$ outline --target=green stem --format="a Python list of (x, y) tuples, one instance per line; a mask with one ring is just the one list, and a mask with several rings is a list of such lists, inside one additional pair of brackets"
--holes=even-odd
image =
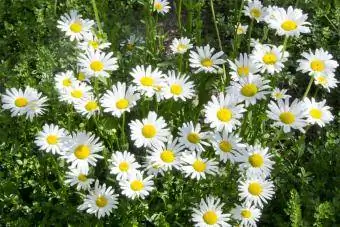
[(103, 29), (102, 31), (101, 22), (99, 16), (97, 7), (96, 2), (96, 0), (92, 0), (92, 4), (95, 15), (95, 18), (97, 23), (98, 29), (100, 34), (103, 34)]
[(178, 7), (178, 16), (177, 14), (178, 25), (180, 33), (181, 35), (182, 33), (182, 27), (181, 18), (182, 4), (182, 0), (179, 0)]
[(179, 72), (182, 72), (183, 56), (183, 54), (180, 54), (178, 57), (178, 59), (179, 63), (178, 61), (179, 67)]
[(122, 134), (122, 144), (123, 142), (122, 147), (126, 148), (125, 147), (126, 142), (124, 141), (126, 141), (125, 134), (125, 117), (126, 119), (125, 114), (125, 113), (124, 111), (122, 118), (122, 124), (121, 128)]
[(283, 58), (285, 50), (287, 49), (287, 45), (289, 40), (289, 36), (285, 36), (282, 50), (281, 57), (282, 58)]
[(307, 96), (309, 92), (314, 79), (312, 76), (311, 78), (308, 85), (306, 90), (302, 98), (303, 99)]
[(247, 52), (250, 53), (250, 49), (251, 39), (252, 30), (253, 30), (254, 19), (252, 17), (251, 22), (249, 27), (248, 40), (248, 47)]
[(234, 49), (232, 55), (233, 58), (237, 57), (236, 56), (236, 52), (238, 49), (238, 40), (237, 29), (239, 25), (241, 25), (240, 19), (242, 14), (242, 10), (244, 6), (244, 0), (242, 0), (241, 3), (240, 10), (238, 12), (237, 17), (236, 26), (234, 30)]

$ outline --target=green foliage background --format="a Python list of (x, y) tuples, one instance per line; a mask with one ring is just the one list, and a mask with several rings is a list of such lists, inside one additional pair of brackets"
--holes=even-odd
[[(10, 118), (9, 113), (1, 110), (0, 119), (0, 225), (20, 226), (41, 225), (102, 225), (109, 223), (124, 226), (187, 226), (190, 215), (189, 211), (183, 209), (184, 205), (195, 202), (185, 197), (192, 193), (199, 198), (202, 193), (208, 190), (218, 195), (223, 195), (224, 201), (236, 201), (236, 182), (228, 181), (230, 175), (238, 174), (234, 168), (228, 166), (229, 176), (222, 177), (223, 187), (218, 189), (213, 184), (203, 188), (198, 184), (187, 183), (176, 175), (167, 175), (163, 185), (159, 183), (154, 200), (149, 204), (145, 202), (123, 200), (118, 210), (110, 218), (99, 221), (93, 216), (77, 212), (76, 208), (81, 202), (81, 198), (73, 188), (69, 188), (63, 184), (65, 168), (65, 164), (54, 157), (43, 153), (37, 149), (33, 142), (35, 135), (44, 122), (56, 123), (66, 127), (67, 123), (66, 107), (57, 103), (57, 97), (52, 88), (54, 73), (69, 69), (75, 69), (75, 53), (71, 52), (72, 44), (56, 29), (56, 22), (60, 15), (72, 9), (76, 9), (86, 18), (94, 18), (91, 2), (80, 0), (1, 0), (0, 5), (0, 90), (2, 94), (7, 87), (22, 87), (29, 85), (38, 89), (50, 98), (49, 114), (31, 123), (21, 118)], [(312, 127), (304, 137), (295, 132), (287, 138), (279, 138), (275, 147), (277, 151), (273, 176), (276, 187), (276, 194), (272, 201), (266, 205), (259, 226), (340, 226), (340, 220), (340, 135), (339, 131), (340, 125), (340, 89), (334, 89), (330, 94), (320, 90), (317, 95), (318, 99), (325, 98), (336, 119), (326, 128)], [(287, 65), (291, 73), (285, 74), (281, 85), (289, 88), (295, 97), (301, 97), (308, 82), (308, 76), (295, 72), (296, 64), (293, 59), (298, 59), (302, 51), (323, 47), (330, 52), (340, 62), (339, 37), (340, 9), (339, 2), (330, 0), (267, 1), (263, 3), (286, 7), (294, 4), (308, 13), (313, 33), (291, 41), (288, 47), (291, 57)], [(100, 17), (104, 24), (104, 30), (115, 54), (120, 57), (120, 70), (113, 76), (124, 79), (133, 65), (144, 63), (157, 64), (163, 67), (173, 64), (164, 54), (165, 47), (160, 44), (158, 49), (150, 50), (138, 49), (132, 56), (126, 57), (119, 44), (132, 33), (144, 34), (146, 30), (146, 13), (139, 0), (97, 0)], [(207, 43), (216, 44), (216, 38), (208, 1), (200, 0), (196, 1), (184, 0), (183, 17), (186, 34), (194, 38), (197, 44)], [(229, 57), (233, 51), (232, 42), (234, 26), (241, 1), (214, 0), (215, 6), (224, 49)], [(175, 22), (176, 16), (170, 15), (161, 19), (157, 40), (166, 43), (176, 35)], [(265, 42), (278, 44), (284, 41), (271, 30)], [(253, 37), (262, 37), (264, 27), (257, 25), (254, 29)], [(73, 128), (87, 128), (80, 118), (74, 118)], [(109, 135), (115, 131), (99, 127), (98, 133), (104, 132)], [(269, 132), (264, 135), (268, 142), (273, 135)], [(96, 173), (104, 175), (106, 170), (96, 169)], [(242, 17), (243, 23), (249, 23), (248, 18)], [(176, 203), (171, 201), (176, 197)]]

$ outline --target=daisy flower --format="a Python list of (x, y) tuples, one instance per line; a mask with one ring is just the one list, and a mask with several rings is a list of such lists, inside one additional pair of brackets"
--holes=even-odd
[(47, 153), (51, 152), (53, 154), (63, 154), (63, 149), (62, 151), (63, 143), (64, 143), (68, 140), (68, 136), (66, 130), (62, 128), (59, 128), (59, 126), (53, 124), (47, 125), (49, 124), (45, 124), (43, 127), (42, 131), (40, 131), (37, 135), (35, 139), (35, 144), (42, 150), (46, 151)]
[(271, 94), (271, 97), (275, 100), (277, 100), (289, 98), (292, 96), (286, 94), (287, 90), (288, 89), (284, 89), (274, 88), (274, 89)]
[(102, 151), (104, 148), (102, 143), (95, 136), (90, 133), (84, 132), (78, 132), (73, 135), (69, 142), (65, 147), (66, 152), (63, 155), (67, 162), (71, 164), (71, 168), (76, 168), (84, 172), (88, 172), (89, 168), (89, 165), (96, 166), (97, 159), (104, 158), (97, 153)]
[(195, 179), (199, 180), (202, 179), (206, 179), (206, 174), (212, 175), (216, 175), (218, 172), (218, 162), (215, 161), (215, 159), (211, 159), (203, 158), (201, 156), (201, 152), (189, 151), (188, 151), (183, 154), (181, 158), (182, 162), (182, 170), (185, 175), (185, 177), (190, 177), (191, 179)]
[(277, 8), (272, 12), (271, 13), (271, 17), (266, 20), (270, 28), (275, 29), (277, 34), (281, 36), (294, 36), (298, 37), (301, 33), (310, 33), (310, 30), (308, 26), (310, 23), (306, 21), (308, 17), (307, 14), (303, 14), (302, 10), (298, 9), (294, 9), (292, 6), (288, 6), (287, 12), (285, 9), (281, 8)]
[(263, 179), (261, 178), (252, 177), (240, 182), (240, 183), (238, 187), (240, 199), (253, 204), (254, 206), (258, 206), (263, 209), (263, 205), (269, 201), (267, 200), (270, 200), (274, 194), (274, 186), (272, 182), (273, 181)]
[(100, 109), (97, 101), (94, 97), (94, 96), (91, 95), (83, 99), (78, 100), (75, 104), (75, 107), (76, 111), (87, 118), (89, 118), (94, 115), (99, 113)]
[(238, 98), (232, 96), (228, 94), (219, 93), (219, 96), (212, 96), (211, 100), (205, 105), (204, 110), (205, 114), (205, 118), (204, 122), (210, 125), (210, 127), (219, 131), (225, 130), (228, 132), (230, 132), (236, 128), (236, 126), (241, 125), (240, 119), (243, 117), (243, 112), (247, 111), (243, 107), (244, 105), (238, 103)]
[(83, 39), (86, 34), (90, 33), (91, 29), (94, 24), (94, 20), (82, 19), (82, 15), (78, 15), (78, 12), (74, 10), (71, 10), (70, 13), (66, 13), (59, 18), (61, 19), (57, 21), (58, 25), (57, 26), (61, 31), (65, 32), (65, 35), (70, 38), (71, 41), (75, 40), (79, 41)]
[(248, 25), (243, 25), (239, 23), (235, 26), (236, 30), (236, 34), (239, 35), (245, 34), (247, 33)]
[(141, 93), (141, 94), (145, 94), (148, 97), (152, 97), (155, 93), (156, 88), (159, 86), (163, 86), (163, 79), (165, 75), (160, 71), (159, 71), (157, 67), (154, 71), (151, 66), (152, 65), (150, 65), (146, 67), (142, 65), (143, 66), (136, 66), (136, 68), (134, 68), (130, 74), (133, 78), (133, 83), (137, 86)]
[(305, 121), (306, 115), (306, 111), (304, 105), (297, 99), (295, 99), (289, 106), (289, 98), (287, 98), (283, 100), (278, 100), (276, 104), (272, 100), (268, 106), (269, 110), (266, 111), (268, 117), (273, 120), (275, 121), (274, 126), (283, 127), (283, 131), (286, 133), (291, 131), (291, 129), (297, 129), (301, 131), (302, 132), (304, 132), (303, 126), (304, 128), (307, 124), (306, 119)]
[(216, 73), (222, 68), (218, 65), (223, 65), (226, 61), (221, 58), (220, 57), (224, 55), (223, 51), (218, 51), (220, 52), (214, 53), (216, 48), (210, 48), (209, 44), (205, 46), (196, 47), (196, 51), (192, 50), (190, 52), (190, 67), (195, 70), (194, 73), (199, 73), (203, 71), (203, 72), (208, 73)]
[(228, 89), (232, 94), (236, 94), (232, 96), (234, 97), (238, 97), (239, 102), (241, 102), (245, 101), (245, 105), (247, 108), (247, 106), (256, 104), (257, 100), (265, 99), (267, 94), (271, 92), (267, 90), (271, 88), (268, 84), (270, 80), (264, 80), (261, 76), (257, 75), (252, 75), (252, 74), (248, 76), (249, 77), (240, 78), (238, 82), (231, 81), (231, 85)]
[(149, 195), (152, 190), (154, 190), (154, 184), (153, 179), (152, 181), (153, 176), (149, 176), (145, 178), (143, 176), (143, 172), (137, 171), (134, 172), (128, 175), (128, 178), (120, 181), (119, 184), (122, 191), (122, 194), (131, 199), (134, 199), (139, 198), (143, 199)]
[(81, 71), (80, 70), (76, 76), (77, 81), (82, 82), (86, 82), (84, 81), (90, 82), (90, 77), (85, 74), (85, 73)]
[(73, 85), (62, 93), (61, 94), (61, 101), (64, 101), (68, 103), (69, 104), (74, 104), (78, 102), (83, 99), (93, 96), (92, 91), (92, 87), (87, 85), (86, 83), (80, 82), (77, 81), (77, 82), (73, 84)]
[(299, 62), (299, 66), (296, 70), (301, 71), (304, 73), (309, 73), (309, 75), (320, 74), (318, 73), (323, 73), (327, 75), (334, 76), (334, 72), (335, 72), (338, 65), (337, 61), (333, 60), (333, 56), (327, 51), (324, 51), (323, 48), (319, 48), (321, 49), (316, 49), (314, 53), (310, 50), (308, 51), (310, 52), (304, 52), (301, 54), (304, 58), (305, 59), (300, 59), (296, 61)]
[(82, 203), (79, 207), (78, 205), (78, 210), (86, 210), (87, 213), (92, 214), (93, 214), (98, 218), (104, 217), (108, 215), (112, 212), (112, 210), (117, 208), (118, 202), (118, 195), (114, 194), (114, 190), (111, 186), (107, 187), (105, 183), (103, 185), (99, 185), (99, 181), (97, 180), (96, 180), (94, 189), (90, 191), (89, 192), (89, 193), (84, 200), (83, 205)]
[(73, 85), (76, 83), (76, 77), (75, 79), (74, 74), (72, 71), (68, 70), (69, 71), (59, 73), (55, 75), (55, 85), (59, 93), (62, 94)]
[(190, 121), (191, 122), (184, 123), (180, 129), (179, 134), (179, 143), (190, 150), (203, 151), (204, 149), (202, 145), (209, 146), (209, 143), (203, 140), (207, 140), (209, 137), (209, 133), (205, 132), (201, 132), (201, 127), (199, 123), (195, 125)]
[(134, 50), (138, 43), (139, 44), (143, 44), (144, 42), (144, 40), (140, 37), (139, 37), (134, 34), (131, 34), (129, 38), (121, 42), (120, 45), (121, 47), (126, 48), (126, 49), (129, 53)]
[(212, 141), (211, 141), (215, 151), (216, 155), (218, 155), (219, 156), (221, 161), (225, 163), (228, 160), (230, 160), (233, 164), (236, 159), (236, 158), (239, 154), (246, 146), (245, 144), (241, 143), (242, 139), (237, 134), (233, 134), (229, 133), (225, 130), (222, 131), (224, 132), (216, 132), (213, 137)]
[(84, 40), (78, 44), (78, 48), (84, 51), (86, 51), (90, 49), (93, 51), (102, 51), (107, 48), (110, 47), (111, 43), (107, 42), (106, 42), (102, 39), (98, 37), (94, 34), (92, 33), (90, 33), (84, 36)]
[(116, 152), (112, 154), (111, 159), (108, 161), (111, 163), (110, 168), (110, 173), (116, 175), (117, 180), (122, 180), (127, 178), (129, 174), (130, 174), (136, 171), (141, 167), (139, 163), (136, 160), (134, 154), (133, 154), (126, 151), (121, 152), (117, 151)]
[(259, 145), (248, 145), (238, 157), (238, 161), (240, 164), (240, 168), (245, 171), (248, 176), (254, 176), (252, 175), (261, 176), (265, 176), (263, 177), (269, 176), (270, 173), (273, 167), (274, 162), (271, 160), (272, 156), (268, 151), (270, 149), (267, 147), (263, 148)]
[(141, 121), (137, 120), (132, 121), (129, 125), (131, 132), (131, 138), (134, 142), (135, 146), (139, 148), (143, 146), (144, 147), (156, 146), (161, 144), (167, 141), (167, 138), (170, 134), (170, 132), (165, 121), (163, 117), (157, 117), (156, 113), (150, 110), (147, 117)]
[(107, 78), (111, 77), (110, 76), (109, 72), (114, 71), (118, 69), (117, 58), (113, 57), (112, 58), (113, 54), (114, 53), (110, 52), (107, 54), (103, 52), (101, 52), (97, 50), (88, 49), (85, 53), (81, 53), (78, 58), (78, 65), (84, 73), (88, 75), (89, 76), (93, 76), (97, 77), (101, 76)]
[(168, 99), (172, 98), (176, 101), (180, 99), (184, 101), (187, 99), (191, 99), (194, 95), (194, 84), (192, 81), (188, 81), (189, 77), (184, 74), (178, 73), (177, 76), (175, 71), (169, 71), (167, 76), (164, 81), (165, 81), (165, 85), (163, 93), (165, 98)]
[(335, 77), (334, 75), (327, 75), (323, 73), (317, 73), (314, 77), (314, 81), (315, 85), (320, 85), (324, 88), (329, 92), (331, 91), (329, 90), (337, 87), (337, 83), (339, 83), (339, 82)]
[(88, 178), (88, 173), (83, 171), (78, 170), (80, 169), (70, 168), (68, 172), (66, 174), (66, 178), (65, 183), (66, 183), (72, 186), (76, 185), (76, 188), (78, 191), (83, 190), (89, 190), (91, 189), (91, 185), (94, 181), (94, 179), (90, 178)]
[(133, 86), (128, 86), (124, 83), (118, 82), (117, 85), (113, 85), (111, 89), (111, 90), (106, 91), (106, 92), (100, 100), (101, 105), (104, 109), (104, 112), (108, 112), (115, 116), (119, 118), (125, 112), (130, 112), (131, 108), (135, 106), (140, 98), (140, 94), (138, 93), (137, 92), (135, 87)]
[(230, 219), (230, 214), (227, 214), (223, 213), (222, 207), (224, 206), (224, 202), (223, 204), (220, 199), (212, 196), (209, 196), (204, 199), (202, 198), (199, 204), (197, 204), (194, 209), (193, 207), (192, 221), (195, 223), (194, 226), (201, 227), (226, 227), (231, 226), (231, 225), (227, 223)]
[(245, 5), (243, 11), (245, 15), (251, 17), (249, 18), (254, 19), (258, 22), (263, 21), (266, 16), (266, 9), (259, 0), (250, 0), (249, 2), (248, 0), (248, 5)]
[(261, 216), (261, 210), (259, 209), (255, 206), (250, 203), (244, 203), (244, 204), (236, 206), (235, 208), (231, 210), (232, 218), (238, 221), (239, 226), (254, 227), (258, 226), (257, 225), (256, 222), (258, 222)]
[(255, 64), (249, 58), (247, 54), (248, 53), (241, 53), (238, 59), (234, 59), (236, 60), (233, 62), (229, 60), (228, 60), (230, 67), (232, 71), (230, 73), (232, 80), (237, 81), (240, 79), (238, 78), (246, 77), (250, 74), (255, 74), (260, 71), (259, 70)]
[(6, 89), (5, 94), (1, 94), (2, 104), (2, 108), (6, 110), (10, 110), (12, 116), (19, 116), (26, 115), (26, 118), (32, 121), (35, 116), (42, 115), (45, 111), (46, 103), (48, 99), (35, 89), (27, 86), (24, 90), (20, 89), (12, 88)]
[(255, 66), (259, 68), (261, 72), (262, 73), (267, 72), (272, 75), (275, 73), (281, 72), (284, 67), (284, 62), (286, 62), (289, 55), (290, 54), (286, 51), (282, 54), (283, 47), (282, 45), (278, 47), (273, 45), (264, 44), (260, 44), (260, 45), (255, 46), (250, 57), (253, 62), (254, 62)]
[(170, 48), (173, 54), (183, 54), (187, 52), (187, 51), (193, 47), (194, 46), (190, 43), (190, 39), (186, 37), (181, 37), (180, 39), (174, 38), (172, 41), (172, 45), (171, 43)]
[(165, 170), (158, 164), (152, 160), (153, 158), (152, 156), (148, 155), (143, 162), (142, 168), (145, 170), (147, 175), (154, 175), (152, 176), (157, 177), (159, 175), (164, 176), (165, 172)]
[(320, 102), (316, 102), (314, 98), (311, 99), (311, 100), (306, 97), (303, 101), (304, 105), (307, 110), (307, 122), (313, 124), (317, 124), (321, 127), (323, 127), (334, 119), (334, 117), (330, 111), (330, 107), (325, 105), (326, 104), (326, 100), (324, 100)]
[(151, 0), (151, 2), (153, 1), (154, 3), (154, 11), (163, 15), (169, 12), (169, 11), (171, 7), (169, 6), (169, 2), (167, 0)]

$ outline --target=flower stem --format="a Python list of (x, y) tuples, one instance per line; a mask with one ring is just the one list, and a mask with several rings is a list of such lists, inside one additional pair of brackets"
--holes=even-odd
[(248, 40), (248, 47), (247, 52), (250, 53), (250, 49), (251, 39), (252, 30), (253, 30), (254, 19), (252, 17), (251, 22), (249, 27)]
[(307, 96), (309, 92), (314, 79), (312, 76), (311, 78), (308, 85), (306, 90), (302, 98), (303, 99)]
[(281, 58), (283, 58), (285, 50), (287, 49), (287, 45), (289, 40), (289, 36), (286, 35), (284, 39), (282, 51), (281, 56)]
[(101, 22), (99, 16), (97, 7), (96, 2), (96, 0), (92, 0), (92, 4), (95, 15), (95, 18), (97, 23), (98, 29), (100, 34), (103, 34), (103, 29), (102, 31)]
[(178, 13), (177, 11), (178, 16), (177, 14), (178, 25), (180, 33), (181, 35), (182, 33), (182, 27), (181, 18), (182, 4), (182, 0), (179, 0), (178, 7)]
[(242, 10), (244, 6), (244, 0), (242, 0), (241, 3), (240, 10), (238, 11), (236, 25), (234, 31), (234, 49), (232, 55), (232, 57), (236, 57), (236, 52), (238, 48), (238, 40), (237, 36), (238, 38), (237, 32), (238, 26), (241, 25), (240, 20), (242, 12)]

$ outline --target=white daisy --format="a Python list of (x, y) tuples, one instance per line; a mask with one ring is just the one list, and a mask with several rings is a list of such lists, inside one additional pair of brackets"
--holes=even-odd
[(278, 100), (278, 102), (276, 103), (272, 101), (270, 103), (268, 106), (269, 110), (266, 111), (267, 115), (270, 119), (274, 120), (276, 122), (272, 125), (276, 126), (283, 127), (283, 131), (286, 133), (291, 131), (291, 129), (298, 129), (302, 132), (304, 132), (303, 126), (304, 127), (305, 127), (307, 123), (305, 119), (306, 117), (306, 111), (303, 104), (297, 99), (294, 100), (290, 106), (289, 103), (289, 98), (287, 98), (283, 100)]
[(218, 132), (215, 133), (211, 142), (214, 148), (216, 155), (218, 155), (219, 156), (221, 161), (225, 163), (228, 159), (229, 160), (233, 163), (239, 154), (246, 146), (245, 144), (241, 143), (242, 139), (237, 134), (233, 134), (229, 133), (225, 130), (224, 129), (222, 133)]
[(264, 21), (264, 19), (266, 16), (266, 9), (259, 0), (250, 0), (247, 5), (244, 6), (244, 10), (243, 11), (245, 15), (250, 17), (251, 18), (256, 20), (257, 22)]
[(184, 74), (178, 73), (177, 76), (175, 71), (169, 71), (167, 76), (164, 81), (165, 81), (165, 85), (163, 93), (165, 98), (168, 99), (172, 98), (176, 101), (180, 99), (184, 101), (187, 99), (191, 99), (194, 95), (194, 84), (192, 81), (188, 81), (189, 77)]
[(195, 125), (190, 121), (191, 122), (184, 123), (180, 129), (179, 134), (179, 143), (190, 150), (203, 151), (204, 149), (202, 145), (209, 146), (209, 142), (204, 141), (209, 139), (209, 133), (205, 132), (201, 132), (201, 126), (199, 123)]
[(156, 146), (161, 144), (167, 141), (167, 138), (170, 134), (170, 132), (165, 121), (163, 117), (157, 117), (156, 113), (150, 110), (147, 117), (141, 121), (139, 120), (135, 120), (130, 123), (129, 124), (131, 132), (131, 138), (134, 142), (135, 146), (139, 148), (143, 146), (144, 147)]
[(150, 175), (154, 175), (152, 176), (157, 177), (159, 175), (164, 176), (165, 172), (163, 168), (161, 168), (161, 166), (152, 160), (153, 158), (153, 157), (149, 155), (150, 156), (146, 156), (145, 161), (144, 159), (142, 167), (148, 176)]
[(117, 151), (112, 154), (111, 159), (109, 159), (110, 165), (110, 173), (116, 175), (117, 180), (127, 179), (128, 175), (136, 171), (141, 167), (139, 163), (136, 160), (134, 154), (133, 154), (126, 151), (121, 152)]
[(111, 186), (107, 187), (106, 188), (106, 184), (100, 185), (98, 180), (96, 180), (94, 189), (90, 191), (89, 192), (89, 193), (84, 200), (83, 205), (82, 203), (79, 207), (78, 205), (78, 210), (86, 210), (87, 213), (92, 214), (93, 214), (99, 218), (104, 217), (108, 215), (112, 212), (112, 210), (117, 208), (118, 202), (118, 195), (114, 194), (114, 190)]
[(205, 114), (205, 118), (204, 122), (211, 125), (210, 126), (218, 131), (222, 131), (223, 129), (229, 132), (233, 131), (238, 125), (241, 125), (240, 119), (243, 117), (243, 111), (245, 113), (244, 104), (239, 104), (238, 101), (237, 94), (235, 93), (236, 97), (228, 94), (219, 93), (218, 97), (213, 95), (210, 101), (205, 105), (204, 110)]
[(150, 1), (154, 3), (154, 11), (163, 15), (169, 12), (170, 8), (171, 8), (168, 1), (166, 0), (152, 0)]
[(334, 75), (327, 75), (323, 73), (317, 73), (314, 77), (314, 81), (315, 85), (320, 85), (324, 88), (329, 92), (331, 91), (329, 90), (337, 87), (337, 83), (339, 83), (339, 82), (335, 77)]
[(230, 214), (227, 214), (223, 213), (222, 207), (224, 206), (224, 202), (223, 204), (220, 199), (212, 196), (209, 196), (204, 199), (202, 198), (199, 204), (196, 205), (195, 208), (192, 208), (193, 212), (192, 217), (192, 221), (195, 223), (194, 226), (201, 227), (225, 227), (232, 226), (228, 223), (227, 223), (230, 219)]
[(174, 38), (172, 41), (172, 45), (171, 43), (170, 48), (173, 54), (183, 54), (187, 52), (187, 51), (193, 47), (194, 46), (190, 43), (190, 39), (186, 37), (181, 37), (180, 39)]
[(89, 165), (96, 166), (97, 159), (103, 158), (104, 157), (96, 153), (103, 151), (104, 148), (102, 143), (95, 136), (90, 133), (82, 132), (78, 132), (74, 134), (73, 133), (72, 138), (66, 146), (65, 144), (65, 152), (62, 157), (65, 158), (68, 163), (71, 163), (71, 168), (76, 168), (84, 172), (88, 172), (89, 168)]
[(165, 75), (160, 71), (159, 71), (157, 67), (156, 69), (152, 71), (152, 69), (151, 65), (150, 65), (146, 67), (142, 65), (143, 66), (136, 66), (129, 74), (133, 77), (133, 81), (139, 89), (141, 94), (145, 94), (148, 97), (152, 97), (155, 93), (155, 89), (159, 86), (163, 86), (163, 79)]
[(243, 25), (240, 23), (239, 23), (235, 26), (236, 30), (236, 34), (239, 35), (245, 34), (247, 33), (248, 25)]
[(89, 190), (91, 189), (91, 185), (94, 181), (94, 179), (90, 178), (88, 178), (88, 174), (89, 173), (85, 172), (78, 170), (80, 169), (70, 168), (68, 172), (66, 174), (66, 178), (65, 183), (66, 183), (72, 186), (76, 185), (76, 188), (78, 191), (83, 190)]
[(45, 124), (43, 127), (42, 131), (40, 131), (37, 135), (35, 139), (35, 144), (42, 150), (46, 151), (47, 153), (51, 152), (53, 154), (63, 154), (63, 149), (62, 151), (63, 143), (64, 143), (68, 140), (68, 136), (66, 130), (62, 128), (59, 128), (59, 126), (52, 124), (51, 125)]
[(100, 100), (101, 105), (104, 109), (104, 112), (108, 112), (115, 116), (119, 118), (125, 112), (130, 112), (131, 108), (135, 106), (140, 98), (140, 94), (138, 93), (137, 92), (135, 87), (133, 86), (129, 86), (127, 87), (126, 83), (124, 83), (118, 82), (117, 85), (113, 85), (111, 89), (111, 90), (106, 91), (106, 92)]
[(267, 89), (271, 89), (270, 88), (269, 84), (268, 86), (269, 80), (266, 80), (262, 79), (262, 77), (258, 75), (254, 75), (250, 74), (248, 77), (240, 78), (238, 82), (236, 82), (232, 81), (230, 86), (228, 89), (233, 95), (234, 93), (233, 97), (238, 97), (238, 101), (241, 102), (245, 101), (245, 105), (247, 108), (247, 106), (256, 104), (257, 100), (266, 99), (266, 94), (268, 94), (271, 92)]
[(74, 75), (73, 71), (69, 70), (68, 71), (59, 73), (55, 75), (55, 85), (59, 93), (59, 94), (63, 94), (66, 90), (76, 83), (76, 79), (74, 76)]
[(98, 103), (95, 97), (91, 95), (89, 96), (84, 98), (77, 101), (74, 106), (77, 112), (81, 114), (88, 118), (97, 114), (99, 114), (100, 110)]
[(272, 75), (275, 73), (281, 72), (284, 67), (283, 63), (287, 61), (289, 54), (287, 51), (284, 51), (284, 54), (282, 54), (283, 47), (282, 45), (278, 47), (273, 45), (264, 44), (260, 44), (260, 45), (255, 46), (250, 57), (253, 62), (254, 62), (255, 66), (259, 68), (261, 72), (262, 73), (267, 72)]
[(259, 178), (253, 177), (239, 182), (239, 184), (238, 188), (239, 192), (240, 200), (251, 203), (256, 206), (263, 208), (263, 205), (269, 201), (267, 200), (270, 200), (274, 194), (274, 186), (272, 182), (272, 181)]
[(317, 124), (321, 127), (323, 127), (334, 119), (334, 117), (330, 111), (330, 107), (325, 105), (326, 104), (326, 100), (324, 100), (320, 102), (316, 102), (314, 98), (311, 99), (311, 100), (306, 97), (303, 101), (304, 104), (308, 114), (307, 117), (307, 122), (313, 124)]
[(152, 181), (153, 176), (149, 176), (145, 178), (143, 176), (143, 172), (137, 171), (134, 172), (128, 175), (128, 178), (120, 181), (119, 184), (122, 191), (122, 194), (132, 199), (140, 198), (143, 199), (149, 195), (151, 191), (155, 189), (153, 179)]
[(85, 99), (90, 97), (93, 96), (92, 91), (92, 87), (87, 85), (86, 83), (76, 81), (78, 82), (74, 83), (73, 83), (71, 87), (67, 89), (62, 93), (61, 94), (61, 101), (64, 101), (70, 104), (74, 104), (78, 102), (82, 99)]
[(109, 78), (110, 76), (110, 72), (118, 69), (117, 58), (113, 57), (112, 58), (113, 54), (112, 52), (106, 53), (98, 51), (99, 50), (95, 51), (91, 49), (87, 49), (86, 53), (81, 53), (78, 58), (78, 66), (82, 69), (80, 70), (89, 76), (102, 77)]
[(271, 17), (266, 20), (270, 28), (275, 29), (277, 34), (281, 36), (294, 36), (298, 37), (301, 33), (310, 33), (310, 30), (308, 26), (310, 23), (306, 21), (308, 17), (307, 14), (303, 14), (302, 10), (298, 9), (294, 9), (292, 6), (288, 6), (287, 12), (285, 9), (281, 8), (277, 8), (272, 12), (271, 13)]
[(144, 43), (144, 39), (143, 41), (142, 37), (136, 36), (135, 34), (131, 34), (133, 35), (130, 35), (128, 39), (125, 40), (120, 43), (120, 46), (126, 48), (126, 50), (127, 50), (130, 55), (132, 50), (133, 51), (136, 47), (138, 44), (142, 44)]
[(87, 35), (90, 31), (93, 25), (94, 25), (94, 21), (86, 19), (82, 19), (82, 15), (78, 15), (77, 11), (73, 10), (71, 10), (69, 14), (67, 13), (66, 13), (59, 18), (61, 19), (57, 21), (58, 25), (57, 26), (61, 31), (65, 32), (65, 35), (70, 38), (71, 41), (76, 40), (78, 41), (83, 39), (85, 35)]
[(229, 60), (228, 61), (232, 71), (230, 73), (232, 80), (237, 81), (240, 79), (238, 78), (246, 77), (250, 74), (255, 74), (259, 72), (259, 68), (251, 61), (247, 54), (248, 53), (242, 53), (239, 55), (239, 59), (235, 59), (235, 61), (233, 62)]
[(218, 172), (218, 162), (215, 161), (215, 159), (211, 159), (203, 158), (201, 156), (201, 152), (190, 151), (186, 151), (182, 156), (181, 158), (182, 162), (182, 170), (185, 175), (185, 177), (189, 177), (192, 179), (198, 179), (196, 180), (205, 179), (207, 175), (216, 175)]
[(91, 49), (93, 51), (99, 50), (102, 51), (107, 48), (110, 47), (111, 43), (107, 42), (106, 42), (101, 38), (97, 37), (96, 35), (92, 33), (88, 33), (88, 34), (84, 36), (84, 40), (78, 44), (78, 48), (84, 51), (86, 51), (89, 49)]
[(241, 163), (240, 164), (240, 169), (245, 172), (248, 176), (254, 176), (252, 175), (261, 176), (265, 176), (263, 177), (269, 176), (270, 173), (273, 167), (272, 167), (274, 163), (271, 159), (272, 159), (272, 155), (268, 152), (269, 148), (267, 147), (263, 148), (259, 145), (255, 144), (257, 145), (251, 146), (253, 145), (249, 145), (244, 149), (243, 149), (238, 158), (237, 162)]
[(208, 73), (216, 73), (221, 69), (220, 65), (224, 64), (226, 61), (221, 58), (224, 54), (222, 51), (215, 53), (215, 48), (210, 48), (209, 44), (205, 46), (196, 47), (196, 51), (192, 50), (190, 52), (190, 66), (194, 71), (195, 69), (194, 73), (199, 73), (203, 71), (203, 72)]
[(275, 100), (277, 100), (289, 98), (292, 96), (286, 94), (287, 90), (288, 89), (280, 89), (276, 87), (276, 89), (275, 87), (271, 94), (271, 97)]
[(305, 59), (300, 59), (296, 61), (299, 62), (299, 66), (296, 70), (301, 71), (304, 73), (309, 73), (309, 75), (315, 75), (313, 74), (323, 73), (327, 75), (334, 76), (334, 72), (335, 72), (338, 65), (337, 61), (333, 60), (333, 56), (327, 51), (323, 50), (323, 48), (319, 48), (321, 49), (316, 49), (314, 54), (310, 49), (309, 52), (304, 52), (301, 54), (304, 58)]
[(236, 206), (235, 208), (231, 210), (232, 217), (238, 221), (239, 226), (250, 227), (255, 227), (257, 226), (256, 222), (258, 222), (261, 216), (261, 210), (259, 209), (255, 206), (250, 203), (244, 203), (244, 204)]

